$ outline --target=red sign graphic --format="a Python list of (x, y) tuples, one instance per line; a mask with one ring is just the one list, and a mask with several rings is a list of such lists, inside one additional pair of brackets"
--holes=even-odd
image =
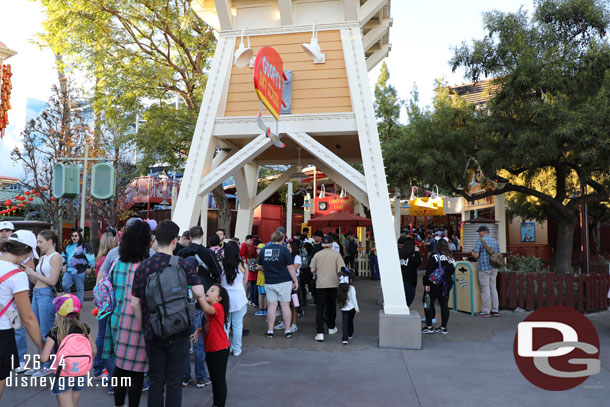
[(533, 384), (543, 389), (553, 391), (561, 391), (571, 389), (583, 383), (591, 375), (600, 372), (600, 341), (594, 326), (587, 317), (572, 308), (564, 306), (549, 306), (537, 310), (528, 316), (523, 322), (519, 323), (513, 344), (513, 351), (518, 368), (525, 378)]
[(282, 104), (282, 97), (283, 81), (285, 77), (283, 70), (283, 63), (282, 59), (275, 49), (269, 46), (265, 46), (259, 50), (255, 59), (254, 72), (254, 81), (255, 89), (259, 98), (277, 120), (279, 120), (280, 112)]

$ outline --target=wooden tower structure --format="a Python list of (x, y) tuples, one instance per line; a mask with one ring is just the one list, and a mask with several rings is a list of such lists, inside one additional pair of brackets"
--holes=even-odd
[[(242, 240), (251, 230), (254, 209), (287, 182), (295, 171), (299, 149), (302, 166), (313, 163), (360, 202), (370, 208), (379, 262), (384, 303), (384, 316), (409, 316), (404, 294), (391, 211), (368, 74), (389, 52), (390, 9), (390, 0), (192, 0), (192, 6), (197, 15), (214, 28), (218, 40), (173, 219), (183, 230), (196, 223), (199, 217), (206, 223), (208, 193), (229, 176), (234, 175), (239, 199), (236, 234)], [(289, 113), (282, 113), (278, 126), (285, 148), (276, 148), (257, 125), (259, 102), (253, 86), (253, 70), (250, 64), (239, 69), (234, 63), (234, 56), (241, 43), (242, 33), (245, 46), (249, 43), (255, 55), (262, 46), (271, 46), (282, 56), (284, 69), (292, 72), (292, 90)], [(292, 165), (286, 172), (257, 195), (258, 166), (272, 164)], [(310, 42), (314, 25), (324, 62), (314, 61), (304, 50), (302, 44)], [(266, 125), (275, 130), (274, 118), (264, 109), (263, 114)], [(351, 163), (363, 163), (364, 175), (353, 168)], [(380, 346), (383, 334), (380, 317)]]

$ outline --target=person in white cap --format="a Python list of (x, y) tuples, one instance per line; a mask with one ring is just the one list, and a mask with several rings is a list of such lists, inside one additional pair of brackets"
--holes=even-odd
[(14, 230), (15, 229), (13, 223), (8, 221), (4, 221), (0, 222), (0, 240), (6, 240)]
[(33, 312), (29, 298), (29, 282), (26, 274), (20, 266), (31, 257), (38, 258), (36, 251), (37, 240), (34, 234), (29, 231), (21, 230), (11, 234), (7, 239), (0, 241), (0, 399), (5, 386), (5, 379), (9, 376), (12, 369), (17, 367), (19, 360), (19, 355), (15, 338), (15, 329), (23, 325), (40, 352), (43, 346), (39, 324)]

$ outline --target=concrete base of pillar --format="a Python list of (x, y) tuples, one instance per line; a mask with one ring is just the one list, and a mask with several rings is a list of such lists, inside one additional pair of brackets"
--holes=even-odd
[(381, 286), (379, 286), (378, 289), (377, 297), (377, 301), (376, 302), (378, 306), (383, 306), (384, 302), (383, 291)]
[(379, 348), (407, 349), (421, 349), (422, 345), (421, 330), (421, 319), (420, 314), (412, 309), (410, 315), (392, 315), (386, 314), (383, 310), (379, 310)]

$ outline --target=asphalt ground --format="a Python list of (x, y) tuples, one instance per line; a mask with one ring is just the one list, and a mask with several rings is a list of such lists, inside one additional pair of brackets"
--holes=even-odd
[[(524, 378), (518, 369), (513, 356), (513, 343), (517, 326), (529, 313), (525, 312), (501, 311), (501, 318), (480, 319), (461, 312), (451, 312), (448, 335), (423, 335), (423, 350), (378, 349), (378, 308), (376, 301), (379, 282), (363, 279), (355, 282), (361, 312), (356, 316), (354, 339), (347, 345), (341, 345), (340, 312), (337, 318), (339, 332), (334, 335), (325, 334), (325, 342), (315, 342), (315, 307), (307, 305), (304, 317), (298, 319), (299, 330), (290, 340), (279, 335), (271, 339), (264, 337), (266, 326), (264, 318), (254, 316), (255, 308), (250, 306), (243, 325), (251, 332), (243, 338), (243, 353), (239, 356), (230, 356), (227, 372), (228, 392), (227, 406), (347, 406), (467, 406), (480, 405), (503, 406), (606, 406), (610, 397), (610, 310), (587, 315), (596, 328), (600, 339), (601, 372), (588, 378), (582, 385), (568, 391), (554, 392), (539, 389)], [(6, 387), (0, 406), (56, 406), (55, 397), (50, 394), (50, 387), (51, 386)], [(97, 381), (83, 391), (79, 405), (89, 407), (114, 406), (113, 398)], [(212, 405), (211, 385), (200, 390), (192, 384), (183, 390), (183, 406), (207, 407)], [(90, 312), (93, 307), (92, 301), (85, 301), (82, 317), (95, 331), (97, 324)], [(413, 308), (423, 314), (422, 289), (420, 285)], [(146, 406), (147, 396), (145, 392), (140, 405)]]

